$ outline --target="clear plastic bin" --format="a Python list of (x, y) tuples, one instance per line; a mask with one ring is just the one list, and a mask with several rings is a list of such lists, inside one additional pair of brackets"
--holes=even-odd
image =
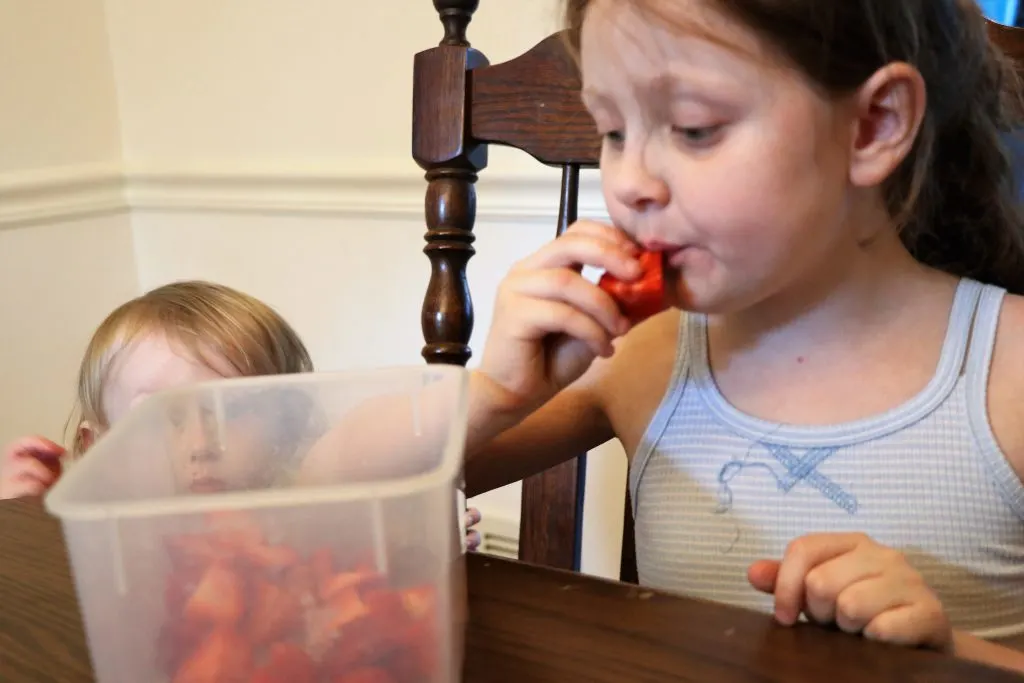
[(370, 371), (223, 380), (146, 398), (68, 471), (46, 497), (47, 509), (62, 520), (97, 683), (244, 683), (346, 681), (370, 683), (459, 682), (465, 617), (465, 579), (456, 484), (461, 470), (466, 426), (466, 371), (455, 366), (421, 366)]

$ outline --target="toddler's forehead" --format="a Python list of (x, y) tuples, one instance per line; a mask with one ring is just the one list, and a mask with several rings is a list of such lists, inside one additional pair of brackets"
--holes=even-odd
[(210, 348), (190, 344), (161, 333), (141, 334), (123, 345), (114, 355), (105, 379), (102, 400), (109, 421), (114, 421), (130, 409), (135, 403), (149, 395), (180, 386), (239, 375), (231, 363), (221, 354)]

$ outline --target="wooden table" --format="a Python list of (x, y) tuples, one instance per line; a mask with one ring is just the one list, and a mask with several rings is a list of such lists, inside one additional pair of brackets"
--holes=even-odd
[[(465, 683), (484, 683), (533, 681), (610, 683), (665, 681), (728, 683), (741, 681), (839, 683), (865, 681), (880, 683), (894, 681), (995, 683), (1023, 680), (1013, 674), (971, 664), (931, 652), (890, 647), (814, 626), (779, 627), (767, 616), (693, 600), (683, 599), (627, 585), (471, 554), (468, 569), (470, 618), (465, 668)], [(0, 501), (0, 681), (7, 683), (85, 683), (93, 680), (59, 523), (47, 515), (38, 501)]]

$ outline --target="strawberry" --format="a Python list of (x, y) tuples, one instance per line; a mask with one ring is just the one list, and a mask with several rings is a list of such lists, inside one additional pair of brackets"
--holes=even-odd
[(664, 258), (662, 252), (644, 251), (638, 258), (641, 266), (642, 274), (638, 280), (628, 282), (619, 280), (607, 272), (599, 279), (598, 286), (605, 291), (615, 300), (623, 314), (634, 325), (666, 309), (668, 305), (664, 275)]
[(412, 619), (417, 620), (427, 617), (436, 608), (436, 591), (434, 586), (428, 585), (404, 590), (399, 593), (403, 604), (407, 613)]
[(271, 546), (259, 544), (250, 544), (239, 547), (240, 554), (255, 567), (267, 570), (282, 570), (297, 564), (300, 558), (297, 552), (288, 546), (280, 545)]
[(322, 582), (320, 586), (320, 598), (328, 603), (336, 596), (345, 593), (350, 590), (362, 591), (382, 586), (385, 577), (379, 573), (363, 570), (354, 571), (335, 574)]
[(309, 564), (318, 593), (322, 590), (322, 586), (334, 575), (334, 561), (330, 550), (326, 548), (320, 548), (311, 554), (309, 560)]
[(301, 625), (303, 613), (302, 606), (296, 597), (284, 588), (267, 581), (258, 581), (253, 592), (253, 603), (250, 607), (247, 632), (250, 640), (256, 646), (268, 643), (285, 636), (291, 631)]
[(227, 563), (219, 561), (211, 565), (202, 576), (194, 592), (185, 605), (183, 613), (187, 619), (226, 625), (236, 624), (244, 612), (244, 599), (242, 578)]
[(361, 667), (344, 674), (336, 675), (330, 679), (331, 683), (396, 683), (395, 679), (384, 669), (376, 667)]
[(275, 643), (270, 649), (268, 660), (264, 665), (256, 670), (248, 683), (315, 683), (316, 679), (315, 665), (306, 653), (296, 645), (289, 643)]
[(226, 559), (230, 553), (229, 549), (219, 542), (215, 537), (205, 534), (179, 534), (165, 539), (165, 544), (173, 566), (180, 571), (204, 569), (210, 564), (218, 560)]
[(250, 673), (252, 666), (252, 657), (249, 645), (233, 630), (227, 627), (221, 627), (214, 630), (197, 648), (178, 670), (172, 683), (248, 683)]
[(309, 607), (315, 604), (317, 600), (317, 592), (314, 584), (313, 573), (308, 565), (300, 563), (290, 567), (286, 570), (282, 580), (282, 586), (305, 607)]
[(157, 663), (161, 670), (171, 675), (179, 668), (185, 659), (208, 635), (208, 629), (204, 627), (179, 619), (171, 619), (162, 626), (157, 641)]
[(257, 519), (249, 513), (237, 511), (219, 511), (207, 513), (205, 518), (207, 526), (218, 539), (222, 542), (235, 547), (264, 544), (265, 540), (262, 528)]

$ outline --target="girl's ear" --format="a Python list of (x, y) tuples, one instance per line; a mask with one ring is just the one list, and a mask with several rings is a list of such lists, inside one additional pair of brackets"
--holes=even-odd
[(924, 117), (927, 97), (923, 78), (917, 69), (906, 63), (895, 62), (887, 65), (872, 75), (856, 94), (852, 152), (850, 173), (853, 184), (862, 187), (878, 186), (891, 175), (909, 154), (914, 145)]
[(77, 429), (75, 440), (80, 454), (86, 452), (93, 445), (100, 434), (100, 429), (88, 421), (82, 421)]

